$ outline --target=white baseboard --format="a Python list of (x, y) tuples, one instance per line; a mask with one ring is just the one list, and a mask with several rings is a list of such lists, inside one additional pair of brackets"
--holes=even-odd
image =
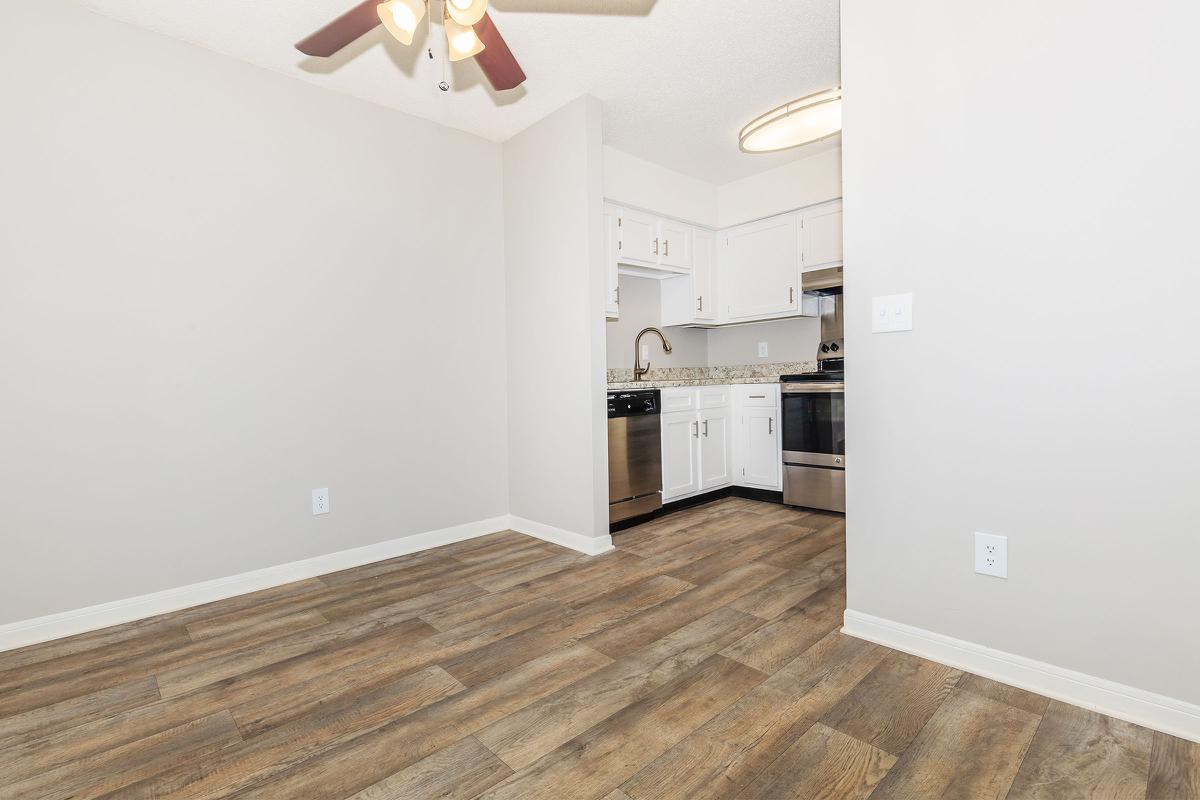
[(598, 555), (613, 550), (611, 535), (606, 534), (599, 537), (591, 537), (516, 516), (510, 515), (508, 525), (512, 530), (590, 555)]
[(359, 566), (505, 530), (511, 527), (508, 515), (501, 516), (418, 534), (226, 577), (23, 621), (0, 625), (0, 652), (108, 627)]
[(844, 618), (843, 633), (967, 671), (978, 675), (1185, 739), (1200, 742), (1200, 706), (1111, 681), (860, 612), (847, 609)]

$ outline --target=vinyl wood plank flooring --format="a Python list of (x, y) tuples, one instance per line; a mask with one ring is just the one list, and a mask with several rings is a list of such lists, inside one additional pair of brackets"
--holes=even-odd
[(0, 655), (0, 800), (72, 798), (207, 800), (419, 800), (426, 798), (633, 800), (970, 798), (1130, 798), (1200, 800), (1200, 746), (843, 635), (838, 630), (845, 604), (845, 519), (834, 515), (727, 497), (684, 510), (614, 536), (615, 551), (591, 558), (509, 531), (371, 564)]

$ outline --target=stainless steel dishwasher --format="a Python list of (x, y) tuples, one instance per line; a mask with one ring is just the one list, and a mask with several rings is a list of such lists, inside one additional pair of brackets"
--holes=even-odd
[(608, 445), (610, 512), (610, 524), (658, 510), (662, 506), (661, 493), (662, 483), (660, 425), (660, 394), (658, 390), (608, 392)]

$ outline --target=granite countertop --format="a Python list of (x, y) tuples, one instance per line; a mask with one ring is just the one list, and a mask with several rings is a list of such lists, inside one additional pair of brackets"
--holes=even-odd
[(777, 383), (781, 375), (817, 372), (817, 365), (815, 361), (708, 367), (681, 367), (653, 368), (639, 381), (634, 381), (632, 368), (607, 370), (608, 390), (666, 388), (713, 385)]

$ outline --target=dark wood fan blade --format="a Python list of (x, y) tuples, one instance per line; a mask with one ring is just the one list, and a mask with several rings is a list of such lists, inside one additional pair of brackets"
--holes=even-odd
[(485, 13), (482, 19), (473, 26), (474, 31), (486, 48), (474, 57), (484, 74), (496, 90), (507, 90), (517, 87), (526, 80), (526, 76), (489, 15)]
[(381, 24), (377, 10), (380, 0), (366, 0), (295, 45), (296, 49), (307, 55), (319, 57), (329, 57), (357, 39)]

